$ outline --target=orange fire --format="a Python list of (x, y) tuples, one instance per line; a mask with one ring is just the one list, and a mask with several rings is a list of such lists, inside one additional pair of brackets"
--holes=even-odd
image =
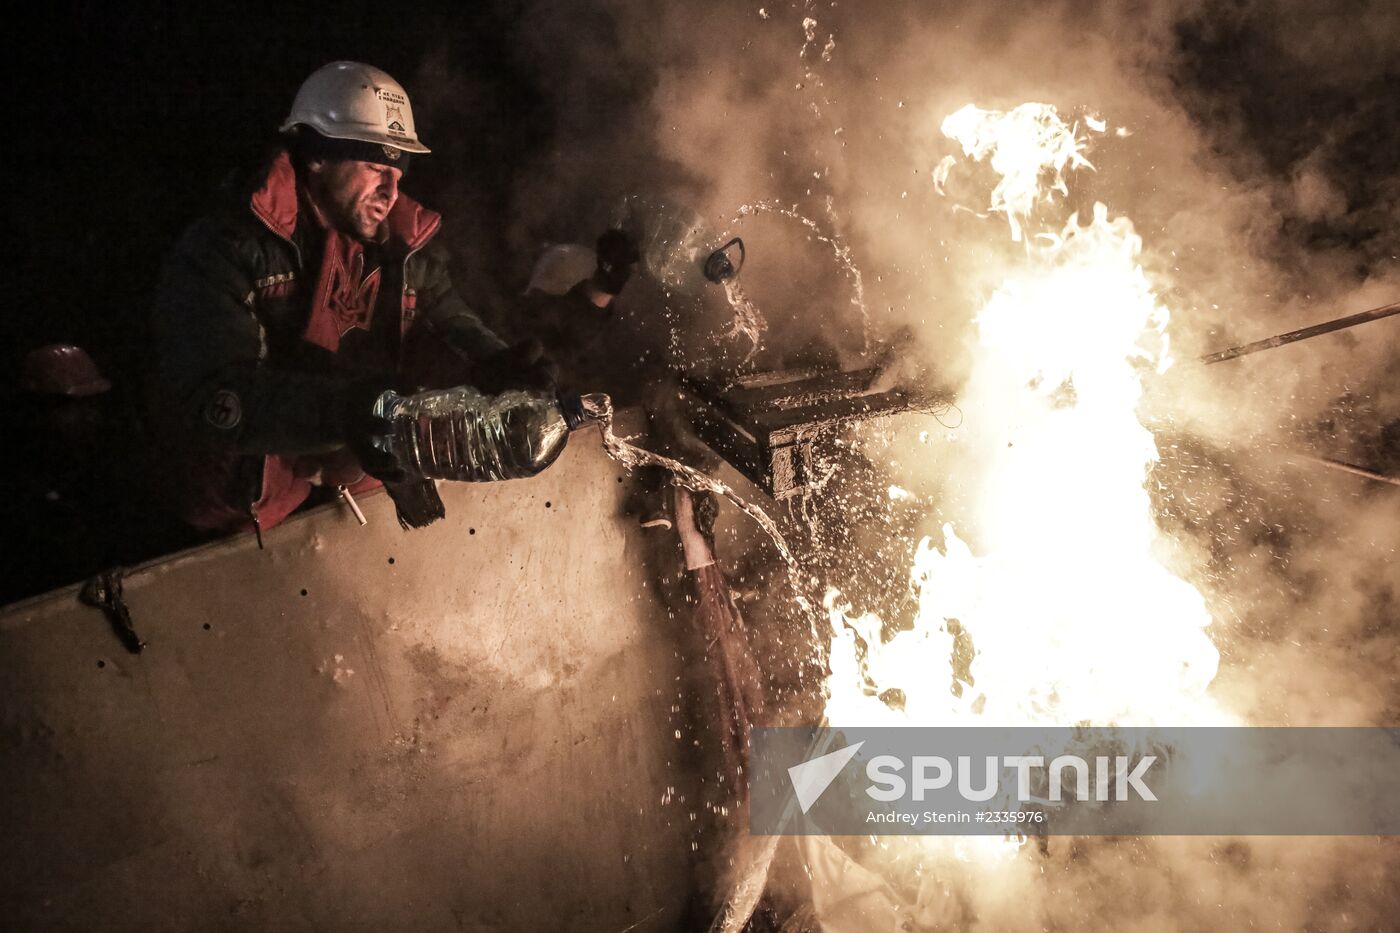
[[(835, 591), (827, 595), (831, 642), (826, 714), (832, 726), (923, 725), (1220, 725), (1232, 720), (1206, 692), (1217, 670), (1218, 653), (1207, 632), (1212, 621), (1201, 593), (1161, 564), (1156, 551), (1163, 544), (1144, 481), (1158, 454), (1153, 436), (1137, 417), (1143, 376), (1171, 366), (1166, 330), (1170, 316), (1138, 262), (1142, 243), (1130, 221), (1097, 204), (1086, 225), (1073, 217), (1061, 230), (1032, 237), (1024, 263), (1009, 271), (976, 318), (974, 363), (958, 400), (967, 417), (951, 438), (960, 454), (951, 469), (969, 507), (963, 532), (945, 523), (941, 543), (921, 542), (911, 574), (918, 601), (913, 628), (886, 637), (885, 622), (872, 614), (853, 616)], [(1085, 165), (1085, 137), (1047, 105), (1027, 104), (1005, 114), (964, 107), (942, 126), (973, 159), (988, 160), (1003, 181), (992, 195), (989, 211), (1004, 214), (1017, 241), (1029, 227), (1030, 215), (1065, 192), (1064, 168)], [(964, 859), (1016, 852), (1000, 839), (882, 839), (878, 847), (894, 863), (940, 851)], [(953, 165), (946, 160), (937, 177), (945, 181)]]

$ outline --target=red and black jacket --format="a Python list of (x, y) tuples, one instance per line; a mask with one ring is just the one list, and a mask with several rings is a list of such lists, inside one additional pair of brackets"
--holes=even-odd
[(374, 290), (371, 310), (383, 338), (389, 315), (398, 319), (386, 336), (395, 343), (370, 372), (363, 360), (341, 352), (340, 335), (359, 322), (336, 318), (324, 299), (322, 257), (324, 236), (302, 205), (295, 171), (287, 152), (278, 152), (246, 201), (193, 224), (183, 235), (163, 269), (151, 325), (157, 358), (153, 398), (155, 421), (166, 436), (180, 511), (196, 527), (223, 531), (275, 524), (297, 507), (311, 491), (304, 464), (316, 458), (342, 459), (354, 412), (350, 403), (366, 380), (403, 385), (411, 345), (444, 344), (469, 361), (484, 359), (505, 347), (458, 295), (450, 279), (445, 251), (433, 242), (442, 218), (401, 193), (387, 219), (375, 281)]

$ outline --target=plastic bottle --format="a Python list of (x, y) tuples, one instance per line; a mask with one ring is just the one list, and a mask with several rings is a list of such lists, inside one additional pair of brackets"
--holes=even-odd
[(374, 414), (388, 422), (389, 432), (379, 442), (404, 469), (428, 478), (470, 482), (483, 482), (535, 476), (554, 462), (563, 451), (571, 431), (594, 419), (607, 396), (557, 397), (550, 393), (514, 390), (487, 396), (468, 386), (404, 396), (388, 391), (377, 400)]

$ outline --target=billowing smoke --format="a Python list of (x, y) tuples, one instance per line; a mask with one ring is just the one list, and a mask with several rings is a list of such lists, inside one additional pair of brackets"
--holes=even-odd
[[(968, 371), (971, 320), (1023, 249), (995, 222), (953, 206), (980, 207), (986, 189), (970, 174), (937, 195), (931, 173), (953, 145), (939, 134), (941, 119), (968, 103), (1001, 110), (1032, 100), (1108, 121), (1049, 220), (1088, 215), (1097, 200), (1131, 219), (1144, 241), (1143, 264), (1170, 314), (1176, 368), (1149, 383), (1143, 414), (1154, 427), (1163, 460), (1148, 480), (1175, 551), (1162, 558), (1203, 589), (1216, 621), (1210, 632), (1223, 657), (1213, 693), (1245, 722), (1264, 725), (1395, 725), (1399, 711), (1396, 558), (1400, 512), (1397, 490), (1289, 456), (1310, 451), (1394, 474), (1400, 467), (1400, 322), (1391, 320), (1205, 369), (1191, 363), (1199, 354), (1400, 299), (1400, 7), (1377, 2), (1020, 2), (952, 4), (797, 0), (658, 4), (629, 0), (593, 4), (538, 0), (507, 39), (533, 74), (555, 120), (550, 146), (514, 178), (511, 247), (525, 257), (543, 242), (592, 239), (617, 199), (639, 192), (694, 208), (717, 230), (743, 234), (751, 251), (743, 281), (770, 324), (765, 362), (776, 366), (815, 347), (848, 362), (859, 356), (867, 326), (876, 344), (898, 339), (937, 383), (956, 389)], [(930, 927), (1375, 929), (1388, 924), (1400, 905), (1383, 880), (1400, 872), (1400, 852), (1390, 841), (1306, 840), (1062, 840), (996, 868), (943, 861), (917, 897)], [(934, 500), (952, 495), (939, 478), (960, 453), (939, 443), (936, 424), (927, 447), (903, 435), (885, 440), (902, 485)], [(862, 275), (863, 303), (854, 302), (854, 280), (808, 226), (773, 211), (740, 216), (759, 201), (791, 210), (849, 249)], [(434, 84), (453, 69), (445, 47), (422, 77)]]

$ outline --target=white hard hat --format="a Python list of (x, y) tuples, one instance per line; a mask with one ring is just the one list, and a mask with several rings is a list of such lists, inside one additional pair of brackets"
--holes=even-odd
[(290, 113), (279, 129), (285, 133), (297, 125), (306, 125), (326, 137), (380, 144), (414, 153), (431, 152), (418, 140), (410, 102), (402, 86), (384, 71), (363, 63), (340, 61), (323, 66), (306, 79), (297, 92)]

